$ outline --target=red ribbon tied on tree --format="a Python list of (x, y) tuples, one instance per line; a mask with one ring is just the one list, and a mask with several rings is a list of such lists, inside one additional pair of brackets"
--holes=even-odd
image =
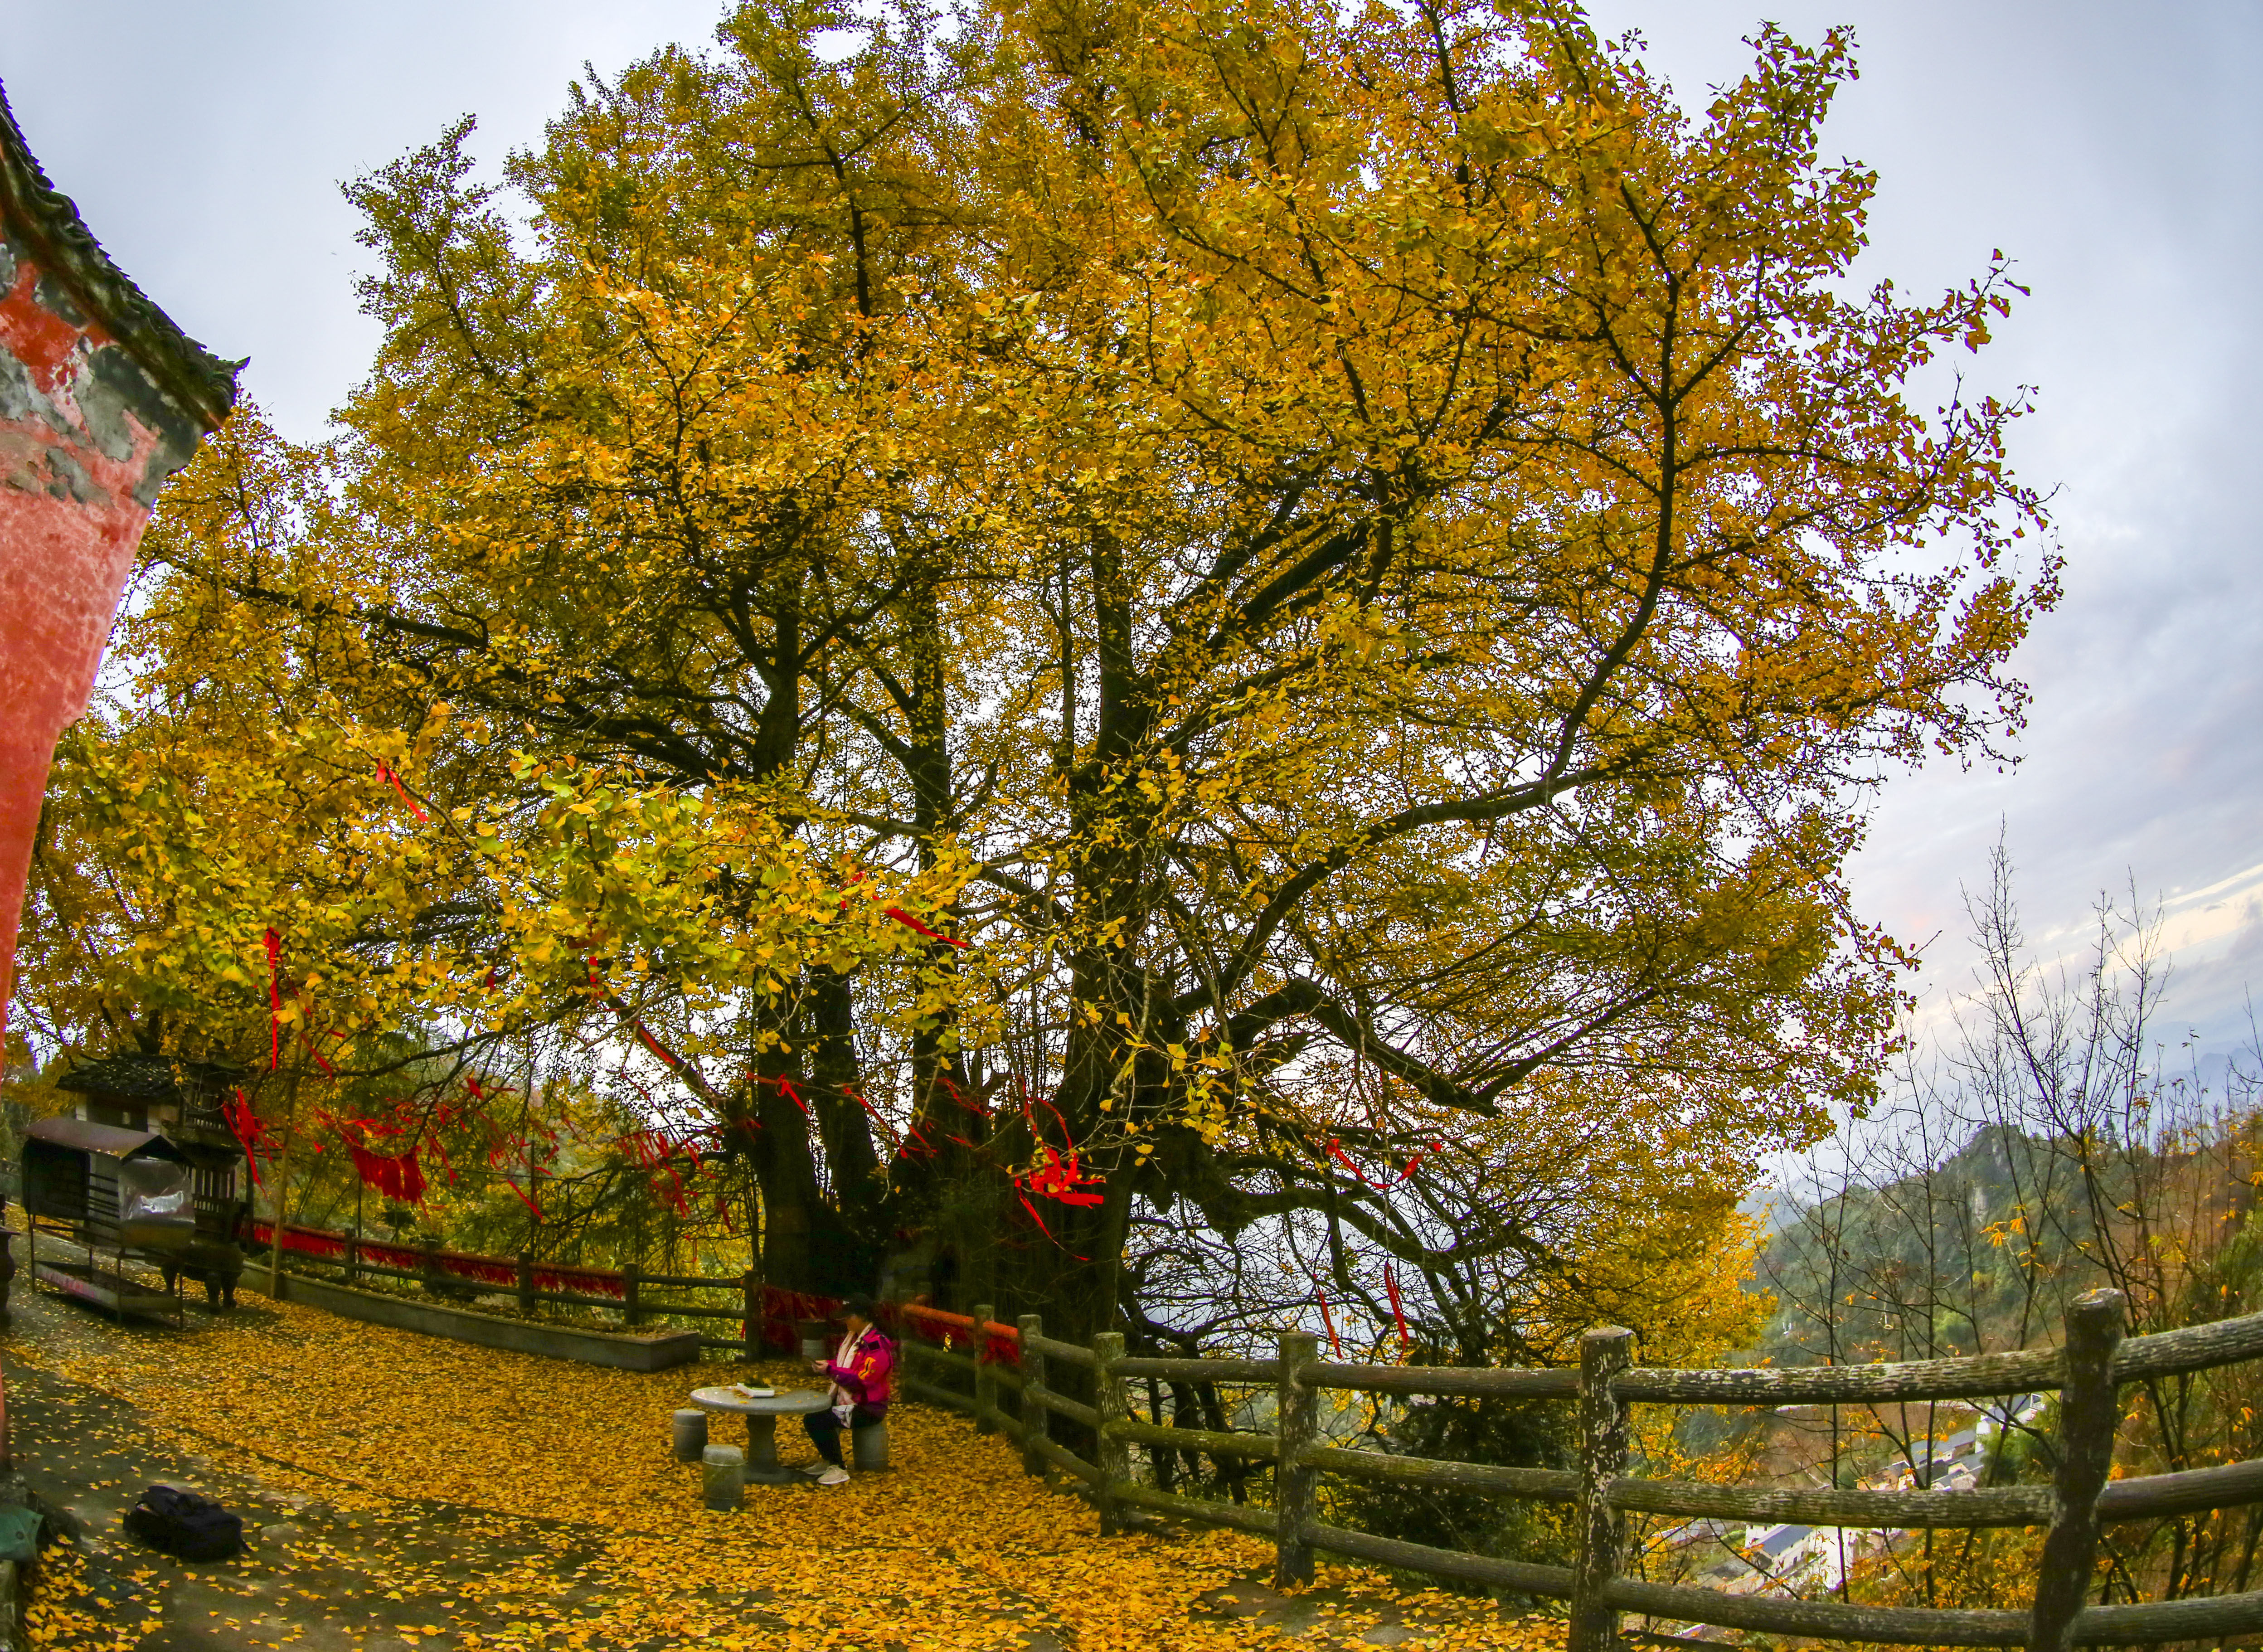
[[(1412, 1178), (1426, 1154), (1418, 1151), (1408, 1162), (1399, 1178), (1401, 1184)], [(1443, 1152), (1442, 1142), (1434, 1141), (1428, 1147), (1428, 1155), (1434, 1156)]]
[(1348, 1169), (1363, 1185), (1373, 1187), (1373, 1184), (1343, 1149), (1338, 1138), (1330, 1137), (1327, 1144), (1328, 1153)]
[(263, 1123), (250, 1108), (242, 1089), (235, 1088), (233, 1104), (222, 1103), (222, 1119), (246, 1155), (254, 1186), (261, 1185), (257, 1163), (258, 1155), (266, 1143), (267, 1132)]
[(1030, 1173), (1013, 1178), (1021, 1204), (1048, 1239), (1059, 1245), (1029, 1195), (1030, 1192), (1067, 1205), (1087, 1206), (1102, 1205), (1104, 1194), (1081, 1190), (1101, 1185), (1101, 1178), (1081, 1174), (1078, 1156), (1073, 1152), (1066, 1158), (1048, 1144), (1043, 1146), (1047, 1162)]
[(1386, 1263), (1385, 1269), (1385, 1279), (1401, 1343), (1403, 1354), (1412, 1344), (1394, 1269)]
[(389, 1199), (406, 1204), (421, 1204), (427, 1184), (420, 1163), (415, 1142), (399, 1156), (387, 1156), (372, 1151), (362, 1139), (374, 1134), (398, 1134), (367, 1119), (332, 1120), (345, 1145), (361, 1182), (378, 1190)]
[(409, 793), (398, 775), (381, 758), (376, 762), (377, 777), (381, 783), (390, 784), (415, 815), (420, 823), (428, 821), (429, 817), (426, 811)]
[(1101, 1178), (1081, 1175), (1077, 1154), (1072, 1153), (1066, 1159), (1048, 1144), (1044, 1148), (1048, 1162), (1024, 1178), (1030, 1190), (1065, 1204), (1094, 1207), (1103, 1203), (1104, 1194), (1077, 1190), (1101, 1185)]
[(885, 915), (924, 937), (961, 949), (969, 949), (972, 944), (966, 940), (941, 934), (911, 915), (896, 907), (890, 906), (884, 909)]

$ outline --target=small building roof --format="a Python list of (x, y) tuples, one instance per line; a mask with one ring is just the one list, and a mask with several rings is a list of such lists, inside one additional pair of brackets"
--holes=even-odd
[(165, 393), (207, 431), (217, 429), (232, 409), (236, 397), (235, 376), (244, 364), (219, 359), (187, 336), (112, 263), (82, 221), (72, 200), (54, 189), (28, 148), (0, 86), (0, 220), (31, 256), (43, 275), (61, 284), (84, 311), (135, 359)]
[(1782, 1558), (1785, 1554), (1808, 1540), (1814, 1532), (1814, 1528), (1804, 1525), (1784, 1525), (1756, 1546), (1760, 1553), (1772, 1561)]
[(208, 1063), (175, 1061), (160, 1054), (127, 1051), (92, 1059), (82, 1059), (55, 1083), (58, 1090), (83, 1095), (116, 1098), (144, 1107), (216, 1097), (224, 1087), (241, 1079), (241, 1073)]
[(72, 1118), (50, 1118), (34, 1120), (25, 1128), (25, 1141), (43, 1142), (69, 1149), (122, 1160), (141, 1154), (179, 1161), (185, 1157), (177, 1147), (159, 1133), (120, 1128)]

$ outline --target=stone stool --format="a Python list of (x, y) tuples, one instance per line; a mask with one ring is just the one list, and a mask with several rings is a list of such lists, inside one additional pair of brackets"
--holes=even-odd
[(851, 1429), (851, 1467), (857, 1473), (882, 1471), (890, 1468), (887, 1424), (883, 1421)]
[(672, 1445), (676, 1460), (686, 1463), (700, 1462), (708, 1439), (708, 1417), (705, 1411), (694, 1409), (682, 1409), (674, 1411), (672, 1420)]
[(741, 1447), (709, 1445), (703, 1452), (703, 1500), (706, 1510), (735, 1513), (741, 1507), (745, 1477), (744, 1451)]

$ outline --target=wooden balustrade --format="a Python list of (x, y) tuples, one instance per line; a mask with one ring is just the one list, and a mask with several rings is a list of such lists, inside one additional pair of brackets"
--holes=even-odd
[[(1890, 1644), (2066, 1648), (2246, 1636), (2263, 1631), (2263, 1591), (2145, 1605), (2085, 1605), (2101, 1525), (2263, 1503), (2263, 1460), (2115, 1481), (2109, 1478), (2121, 1384), (2263, 1357), (2263, 1314), (2123, 1341), (2119, 1293), (2094, 1291), (2071, 1308), (2061, 1349), (1919, 1362), (1787, 1370), (1676, 1371), (1631, 1366), (1630, 1333), (1612, 1329), (1587, 1333), (1576, 1371), (1384, 1366), (1319, 1361), (1309, 1333), (1283, 1333), (1274, 1360), (1125, 1356), (1120, 1336), (1101, 1336), (1088, 1349), (1047, 1337), (1036, 1314), (1009, 1328), (923, 1308), (901, 1310), (927, 1323), (967, 1331), (972, 1353), (909, 1337), (901, 1344), (908, 1394), (982, 1416), (1016, 1444), (1026, 1473), (1058, 1468), (1079, 1479), (1113, 1532), (1133, 1509), (1249, 1532), (1273, 1540), (1281, 1582), (1309, 1581), (1315, 1550), (1404, 1570), (1566, 1600), (1572, 1607), (1570, 1652), (1601, 1652), (1618, 1644), (1624, 1614), (1775, 1634)], [(2022, 1394), (2062, 1389), (2053, 1483), (1960, 1490), (1805, 1489), (1653, 1479), (1628, 1472), (1630, 1414), (1634, 1404), (1874, 1404)], [(2047, 1531), (2029, 1610), (1893, 1607), (1745, 1594), (1629, 1576), (1625, 1518), (1630, 1513), (1883, 1530), (2035, 1525)], [(1581, 1462), (1577, 1473), (1404, 1457), (1327, 1444), (1318, 1432), (1316, 1396), (1325, 1389), (1406, 1395), (1571, 1401), (1579, 1406)], [(1319, 1480), (1329, 1474), (1577, 1506), (1578, 1557), (1571, 1568), (1467, 1554), (1325, 1525), (1317, 1518)], [(1132, 1416), (1124, 1384), (1139, 1376), (1272, 1389), (1274, 1431), (1178, 1428)], [(1273, 1464), (1273, 1508), (1177, 1496), (1131, 1475), (1132, 1445)], [(1095, 1404), (1059, 1394), (1049, 1374), (1064, 1365), (1092, 1373)], [(1010, 1337), (1021, 1359), (1018, 1386), (990, 1359), (987, 1332)], [(1089, 1460), (1052, 1437), (1052, 1417), (1073, 1422), (1094, 1445)], [(998, 1391), (1017, 1386), (1017, 1417), (997, 1409)]]
[[(1616, 1644), (1623, 1613), (1773, 1634), (1883, 1643), (2066, 1648), (2250, 1636), (2263, 1629), (2263, 1591), (2145, 1605), (2085, 1605), (2101, 1525), (2263, 1503), (2263, 1460), (2115, 1481), (2109, 1475), (2121, 1385), (2263, 1358), (2263, 1313), (2124, 1341), (2119, 1295), (2100, 1291), (2077, 1301), (2061, 1348), (1917, 1362), (1789, 1369), (1685, 1371), (1630, 1366), (1627, 1332), (1589, 1332), (1578, 1370), (1392, 1366), (1321, 1361), (1309, 1333), (1283, 1333), (1275, 1359), (1128, 1356), (1118, 1336), (1082, 1346), (1047, 1337), (1036, 1314), (1001, 1325), (985, 1305), (971, 1315), (900, 1303), (905, 1394), (964, 1410), (1017, 1445), (1026, 1473), (1059, 1470), (1080, 1481), (1112, 1532), (1141, 1510), (1270, 1537), (1282, 1582), (1308, 1580), (1314, 1552), (1570, 1602), (1572, 1652), (1600, 1652)], [(2056, 1475), (2051, 1484), (1954, 1490), (1811, 1489), (1699, 1483), (1627, 1473), (1628, 1416), (1634, 1404), (1863, 1405), (1974, 1398), (2061, 1389)], [(1630, 1513), (1882, 1530), (2037, 1526), (2047, 1530), (2029, 1610), (1914, 1609), (1747, 1595), (1627, 1576), (1625, 1518)], [(662, 1275), (467, 1256), (293, 1227), (285, 1253), (297, 1263), (424, 1286), (514, 1293), (522, 1313), (546, 1302), (618, 1310), (625, 1326), (683, 1318), (745, 1321), (741, 1339), (709, 1339), (754, 1358), (763, 1288), (756, 1276)], [(1579, 1408), (1581, 1460), (1577, 1473), (1404, 1457), (1330, 1444), (1319, 1434), (1317, 1395), (1328, 1389), (1400, 1396), (1573, 1402)], [(1330, 1525), (1317, 1518), (1322, 1476), (1339, 1475), (1576, 1506), (1580, 1550), (1571, 1568), (1457, 1552)], [(1171, 1427), (1133, 1416), (1127, 1383), (1146, 1378), (1272, 1391), (1274, 1431)], [(1175, 1496), (1132, 1476), (1132, 1446), (1272, 1466), (1271, 1509)], [(730, 1292), (727, 1307), (654, 1298), (654, 1293)], [(1052, 1417), (1074, 1424), (1092, 1459), (1052, 1437)], [(1070, 1372), (1091, 1382), (1092, 1404), (1059, 1390)]]

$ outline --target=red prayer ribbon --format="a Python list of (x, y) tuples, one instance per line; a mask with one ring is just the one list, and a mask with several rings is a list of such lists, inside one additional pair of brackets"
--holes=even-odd
[(1343, 1352), (1334, 1322), (1327, 1299), (1324, 1290), (1320, 1290), (1316, 1286), (1316, 1293), (1324, 1323), (1333, 1349), (1340, 1363), (1342, 1359)]
[(1095, 1206), (1103, 1203), (1104, 1194), (1076, 1191), (1100, 1183), (1100, 1178), (1081, 1174), (1078, 1156), (1073, 1152), (1065, 1161), (1058, 1151), (1047, 1145), (1044, 1148), (1050, 1162), (1024, 1178), (1030, 1189), (1069, 1206)]
[(1361, 1184), (1370, 1187), (1374, 1185), (1349, 1156), (1346, 1154), (1338, 1139), (1331, 1137), (1327, 1143), (1328, 1152), (1348, 1170)]
[(1392, 1267), (1386, 1263), (1385, 1269), (1385, 1279), (1401, 1342), (1403, 1353), (1410, 1344), (1411, 1339), (1404, 1313), (1399, 1287)]
[[(311, 1032), (307, 1032), (302, 1035), (308, 1052), (325, 1076), (336, 1077), (336, 1069), (321, 1053), (318, 1042)], [(331, 1034), (334, 1039), (344, 1037), (343, 1032)]]
[[(1052, 1114), (1061, 1130), (1064, 1145), (1074, 1148), (1074, 1140), (1065, 1118), (1048, 1097), (1041, 1095), (1035, 1098), (1045, 1106)], [(1029, 1126), (1033, 1138), (1042, 1141), (1042, 1137), (1036, 1126), (1030, 1104), (1031, 1098), (1025, 1086), (1022, 1086), (1025, 1121)]]
[(891, 906), (884, 909), (886, 916), (908, 927), (923, 937), (961, 949), (970, 949), (971, 943), (963, 939), (943, 935), (900, 908)]
[(391, 784), (421, 823), (427, 822), (429, 817), (425, 810), (409, 793), (400, 777), (380, 758), (376, 764), (377, 776), (380, 782)]
[(874, 1123), (889, 1141), (892, 1148), (891, 1159), (900, 1156), (902, 1142), (888, 1121), (858, 1088), (851, 1085), (842, 1085), (842, 1092), (857, 1100)]
[(258, 1148), (264, 1137), (264, 1125), (249, 1107), (242, 1088), (235, 1088), (233, 1109), (223, 1104), (222, 1117), (246, 1155), (254, 1187), (261, 1185), (257, 1165)]

